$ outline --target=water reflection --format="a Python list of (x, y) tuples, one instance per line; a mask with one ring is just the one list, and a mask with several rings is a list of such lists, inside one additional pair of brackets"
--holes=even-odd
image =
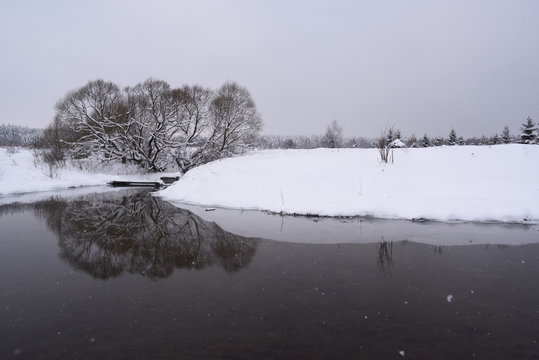
[(442, 246), (432, 246), (433, 251), (436, 256), (440, 257), (442, 256), (443, 250)]
[[(261, 358), (272, 359), (386, 359), (399, 358), (430, 359), (539, 359), (539, 313), (536, 306), (539, 295), (539, 246), (535, 229), (518, 227), (431, 224), (418, 227), (407, 222), (349, 221), (326, 219), (265, 217), (235, 216), (234, 227), (243, 221), (244, 236), (265, 236), (258, 241), (233, 235), (187, 211), (174, 208), (142, 193), (110, 193), (94, 196), (70, 195), (25, 205), (0, 206), (0, 275), (0, 358), (79, 359)], [(255, 234), (260, 227), (274, 231), (280, 241), (265, 240), (272, 231)], [(168, 281), (141, 281), (140, 273), (155, 280), (174, 272)], [(124, 274), (111, 281), (93, 280), (87, 273), (101, 279)], [(218, 216), (221, 211), (202, 212), (202, 216)], [(70, 264), (85, 271), (70, 272)], [(226, 271), (242, 270), (236, 277)], [(505, 246), (509, 244), (528, 243), (521, 246)], [(206, 267), (206, 271), (190, 271)]]
[(13, 204), (0, 206), (0, 214), (7, 214), (29, 209), (44, 220), (50, 230), (57, 234), (60, 251), (60, 257), (76, 268), (84, 271), (96, 278), (106, 279), (118, 276), (125, 272), (140, 274), (153, 279), (169, 277), (176, 269), (192, 269), (199, 270), (212, 265), (217, 264), (228, 272), (234, 272), (249, 265), (256, 251), (257, 240), (228, 233), (214, 223), (205, 221), (188, 211), (180, 209), (153, 197), (145, 192), (125, 192), (121, 193), (93, 194), (84, 196), (71, 201), (54, 198), (30, 204)]
[(377, 249), (377, 261), (379, 269), (381, 274), (391, 276), (394, 268), (393, 261), (393, 242), (384, 241), (382, 237), (382, 241), (378, 244)]

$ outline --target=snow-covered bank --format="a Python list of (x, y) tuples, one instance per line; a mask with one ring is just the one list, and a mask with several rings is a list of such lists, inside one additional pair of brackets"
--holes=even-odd
[(276, 212), (330, 216), (371, 216), (380, 218), (491, 221), (530, 223), (539, 221), (539, 145), (513, 145), (440, 147), (394, 150), (394, 164), (380, 164), (377, 149), (331, 149), (262, 151), (249, 156), (221, 160), (193, 169), (172, 186), (159, 192), (158, 195), (169, 201), (206, 206), (265, 210)]
[(48, 169), (41, 164), (36, 164), (32, 150), (23, 149), (9, 150), (5, 148), (0, 148), (0, 196), (59, 190), (75, 187), (105, 185), (108, 182), (115, 180), (137, 180), (148, 179), (155, 180), (165, 174), (137, 174), (125, 168), (119, 167), (106, 167), (96, 163), (89, 172), (69, 166), (58, 170), (56, 176), (52, 178), (48, 176)]

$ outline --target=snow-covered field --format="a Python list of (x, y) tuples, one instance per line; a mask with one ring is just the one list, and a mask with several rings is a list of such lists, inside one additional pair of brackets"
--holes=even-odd
[(220, 160), (192, 170), (172, 186), (159, 192), (159, 196), (172, 202), (214, 207), (266, 210), (279, 213), (333, 216), (367, 216), (396, 219), (416, 219), (514, 222), (519, 223), (539, 223), (539, 145), (512, 145), (438, 147), (411, 149), (394, 149), (394, 163), (382, 164), (376, 149), (349, 149), (283, 150), (261, 151), (248, 156)]
[(73, 187), (92, 186), (104, 185), (108, 182), (115, 180), (128, 180), (157, 179), (164, 174), (142, 174), (131, 168), (119, 166), (106, 166), (102, 164), (87, 162), (83, 170), (71, 164), (55, 173), (53, 178), (49, 177), (49, 171), (43, 164), (37, 164), (32, 151), (27, 149), (12, 149), (0, 148), (0, 197), (5, 197), (9, 195), (23, 194), (57, 190), (65, 189)]
[[(539, 223), (539, 145), (513, 145), (439, 147), (412, 149), (394, 149), (394, 163), (382, 164), (376, 149), (350, 149), (282, 150), (260, 151), (248, 156), (220, 160), (192, 170), (172, 186), (157, 193), (163, 198), (176, 204), (186, 204), (214, 207), (266, 210), (279, 213), (330, 216), (368, 216), (393, 219), (416, 219), (514, 222), (519, 223)], [(0, 197), (6, 199), (15, 195), (64, 189), (75, 187), (103, 185), (112, 180), (125, 179), (157, 179), (164, 174), (144, 174), (129, 168), (94, 165), (84, 171), (72, 165), (60, 170), (54, 178), (48, 177), (48, 169), (36, 163), (31, 150), (19, 149), (13, 152), (0, 147)]]

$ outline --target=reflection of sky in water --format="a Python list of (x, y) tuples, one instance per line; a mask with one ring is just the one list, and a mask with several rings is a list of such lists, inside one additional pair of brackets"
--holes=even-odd
[(324, 218), (297, 216), (286, 216), (274, 215), (258, 211), (217, 209), (207, 212), (205, 208), (177, 203), (178, 207), (187, 209), (206, 220), (215, 222), (228, 231), (247, 237), (259, 237), (288, 242), (301, 243), (367, 243), (385, 241), (408, 241), (440, 246), (486, 244), (494, 244), (517, 245), (539, 242), (539, 225), (504, 224), (498, 223), (481, 223), (463, 222), (459, 223), (429, 222), (416, 222), (405, 220), (386, 220), (367, 218)]
[[(539, 314), (536, 300), (539, 296), (539, 245), (507, 246), (503, 245), (437, 246), (406, 241), (367, 241), (363, 243), (313, 244), (255, 240), (231, 234), (189, 213), (133, 192), (118, 192), (105, 196), (84, 197), (70, 204), (56, 200), (0, 208), (0, 352), (1, 358), (187, 358), (191, 359), (222, 358), (246, 359), (257, 358), (343, 358), (401, 358), (400, 351), (408, 358), (454, 359), (459, 358), (518, 359), (528, 359), (538, 355)], [(445, 237), (473, 239), (487, 227), (474, 227), (474, 231), (449, 231), (463, 225), (445, 226)], [(170, 253), (184, 251), (202, 265), (195, 267)], [(103, 276), (103, 260), (124, 270)], [(506, 234), (522, 235), (521, 227), (508, 228)], [(439, 224), (417, 224), (422, 227), (440, 229)], [(150, 274), (152, 270), (164, 270), (165, 277)], [(198, 228), (198, 232), (185, 232), (189, 225)], [(241, 265), (231, 272), (230, 263)], [(259, 226), (253, 222), (245, 227)]]

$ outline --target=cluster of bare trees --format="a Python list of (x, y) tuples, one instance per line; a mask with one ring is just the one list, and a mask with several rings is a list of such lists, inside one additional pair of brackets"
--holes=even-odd
[(39, 129), (32, 129), (24, 126), (7, 124), (0, 124), (0, 146), (7, 147), (15, 146), (26, 147), (34, 148), (39, 146), (43, 131)]
[(203, 163), (244, 151), (253, 144), (262, 127), (262, 120), (248, 90), (233, 82), (227, 82), (216, 91), (196, 85), (173, 89), (163, 80), (148, 79), (133, 87), (121, 88), (114, 83), (101, 80), (92, 81), (78, 89), (70, 92), (57, 103), (55, 121), (44, 131), (49, 143), (61, 146), (74, 158), (98, 154), (105, 160), (135, 163), (149, 171), (162, 171), (174, 163), (183, 172)]

